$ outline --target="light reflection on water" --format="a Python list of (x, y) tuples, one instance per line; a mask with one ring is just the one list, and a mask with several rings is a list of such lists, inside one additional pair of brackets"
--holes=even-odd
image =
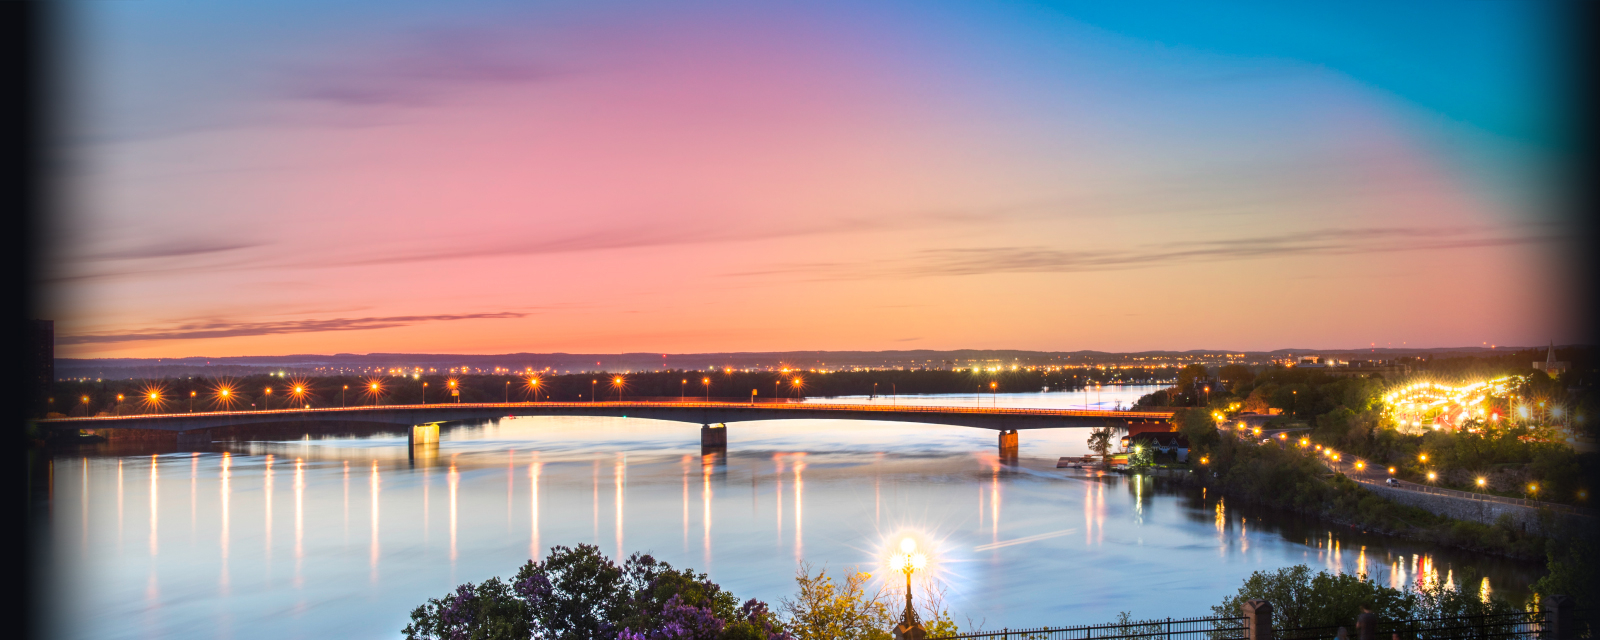
[[(1057, 456), (1085, 454), (1086, 429), (1023, 431), (1019, 464), (1000, 463), (995, 432), (957, 427), (816, 420), (731, 425), (728, 452), (700, 455), (696, 426), (634, 419), (515, 418), (445, 431), (438, 446), (410, 452), (402, 435), (228, 444), (203, 453), (66, 456), (55, 458), (56, 619), (61, 637), (395, 637), (413, 607), (461, 582), (508, 575), (552, 545), (598, 544), (609, 555), (646, 550), (671, 563), (701, 570), (739, 595), (774, 602), (793, 593), (793, 572), (803, 561), (835, 572), (859, 566), (893, 589), (903, 577), (884, 568), (885, 546), (914, 531), (936, 558), (926, 573), (948, 591), (946, 604), (956, 617), (994, 628), (1100, 622), (1128, 609), (1138, 616), (1201, 616), (1253, 571), (1302, 563), (1333, 571), (1366, 572), (1388, 585), (1452, 579), (1457, 568), (1472, 566), (1502, 593), (1519, 594), (1531, 571), (1508, 563), (1448, 554), (1244, 508), (1151, 481), (1053, 468)], [(274, 489), (284, 473), (293, 473), (289, 495)]]

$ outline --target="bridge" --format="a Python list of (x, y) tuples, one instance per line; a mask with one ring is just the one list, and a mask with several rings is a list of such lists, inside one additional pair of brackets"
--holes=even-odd
[(1109, 423), (1121, 426), (1169, 422), (1174, 411), (1120, 411), (889, 405), (882, 404), (766, 403), (675, 401), (458, 403), (206, 412), (47, 419), (36, 422), (49, 430), (126, 430), (177, 433), (182, 439), (209, 438), (212, 431), (248, 427), (274, 427), (303, 430), (308, 434), (334, 426), (364, 426), (410, 429), (412, 443), (437, 442), (439, 425), (519, 416), (587, 416), (636, 418), (683, 422), (702, 425), (702, 447), (726, 447), (726, 424), (746, 421), (812, 419), (872, 420), (960, 426), (1000, 431), (1001, 454), (1015, 456), (1018, 430), (1047, 428), (1100, 427)]

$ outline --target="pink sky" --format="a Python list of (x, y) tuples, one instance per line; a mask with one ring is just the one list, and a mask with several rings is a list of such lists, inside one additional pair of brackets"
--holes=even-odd
[[(712, 15), (601, 12), (435, 29), (401, 22), (357, 30), (242, 36), (240, 61), (199, 60), (149, 72), (189, 46), (183, 37), (155, 42), (131, 26), (140, 7), (118, 7), (90, 22), (114, 37), (90, 58), (106, 106), (83, 119), (110, 132), (67, 149), (80, 168), (64, 185), (68, 210), (51, 286), (63, 357), (143, 357), (352, 352), (674, 352), (815, 349), (991, 348), (1108, 350), (1529, 344), (1578, 339), (1563, 293), (1561, 223), (1539, 211), (1539, 198), (1477, 182), (1453, 157), (1449, 141), (1489, 139), (1346, 76), (1292, 60), (1186, 52), (1072, 23), (1048, 52), (1017, 38), (912, 21), (886, 36), (871, 25), (729, 9)], [(228, 23), (206, 25), (208, 42), (227, 36)]]

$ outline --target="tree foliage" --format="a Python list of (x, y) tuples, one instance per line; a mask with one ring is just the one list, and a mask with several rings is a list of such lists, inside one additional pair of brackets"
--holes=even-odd
[(543, 640), (791, 640), (781, 623), (760, 600), (746, 600), (741, 606), (733, 595), (692, 570), (678, 570), (648, 555), (634, 554), (620, 567), (589, 544), (571, 548), (555, 546), (544, 561), (526, 563), (509, 583), (494, 577), (478, 585), (468, 582), (442, 598), (431, 599), (411, 612), (411, 622), (402, 631), (408, 640), (489, 640), (537, 638)]
[(895, 623), (888, 604), (888, 594), (881, 589), (868, 593), (866, 585), (872, 576), (863, 572), (846, 573), (842, 583), (836, 583), (823, 568), (813, 577), (810, 564), (802, 564), (795, 577), (800, 589), (793, 599), (783, 599), (781, 606), (788, 622), (788, 627), (797, 640), (887, 640)]
[[(1314, 574), (1306, 565), (1296, 565), (1273, 571), (1257, 571), (1247, 578), (1236, 594), (1227, 597), (1212, 609), (1216, 616), (1239, 616), (1244, 603), (1253, 599), (1263, 599), (1272, 605), (1273, 626), (1278, 629), (1347, 626), (1353, 629), (1356, 617), (1365, 606), (1381, 619), (1393, 620), (1512, 613), (1516, 608), (1497, 596), (1485, 600), (1476, 593), (1440, 583), (1429, 585), (1418, 591), (1393, 589), (1377, 583), (1364, 575), (1336, 574), (1320, 571)], [(1470, 584), (1473, 577), (1469, 571), (1462, 578), (1462, 584)]]

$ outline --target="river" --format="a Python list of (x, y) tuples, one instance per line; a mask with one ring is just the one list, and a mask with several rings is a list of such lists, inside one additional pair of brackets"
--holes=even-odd
[[(464, 582), (507, 575), (554, 545), (594, 544), (613, 557), (639, 550), (703, 572), (738, 596), (776, 602), (794, 591), (794, 573), (804, 563), (836, 574), (854, 567), (894, 579), (880, 566), (890, 546), (912, 535), (933, 557), (916, 589), (940, 591), (958, 623), (991, 629), (1110, 621), (1120, 610), (1147, 617), (1202, 616), (1252, 572), (1301, 563), (1339, 573), (1361, 571), (1395, 587), (1444, 579), (1520, 599), (1539, 568), (1383, 538), (1280, 513), (1247, 508), (1160, 480), (1053, 467), (1059, 456), (1086, 454), (1086, 429), (1023, 430), (1017, 464), (1001, 464), (993, 430), (899, 423), (815, 420), (731, 424), (727, 455), (701, 456), (696, 425), (623, 418), (536, 417), (446, 428), (437, 449), (412, 457), (403, 434), (214, 444), (202, 451), (97, 447), (59, 453), (51, 460), (49, 580), (54, 638), (397, 638), (411, 608)], [(1086, 401), (1081, 392), (824, 399), (816, 401), (1075, 407)], [(1106, 388), (1099, 402), (1128, 404), (1150, 388)]]

